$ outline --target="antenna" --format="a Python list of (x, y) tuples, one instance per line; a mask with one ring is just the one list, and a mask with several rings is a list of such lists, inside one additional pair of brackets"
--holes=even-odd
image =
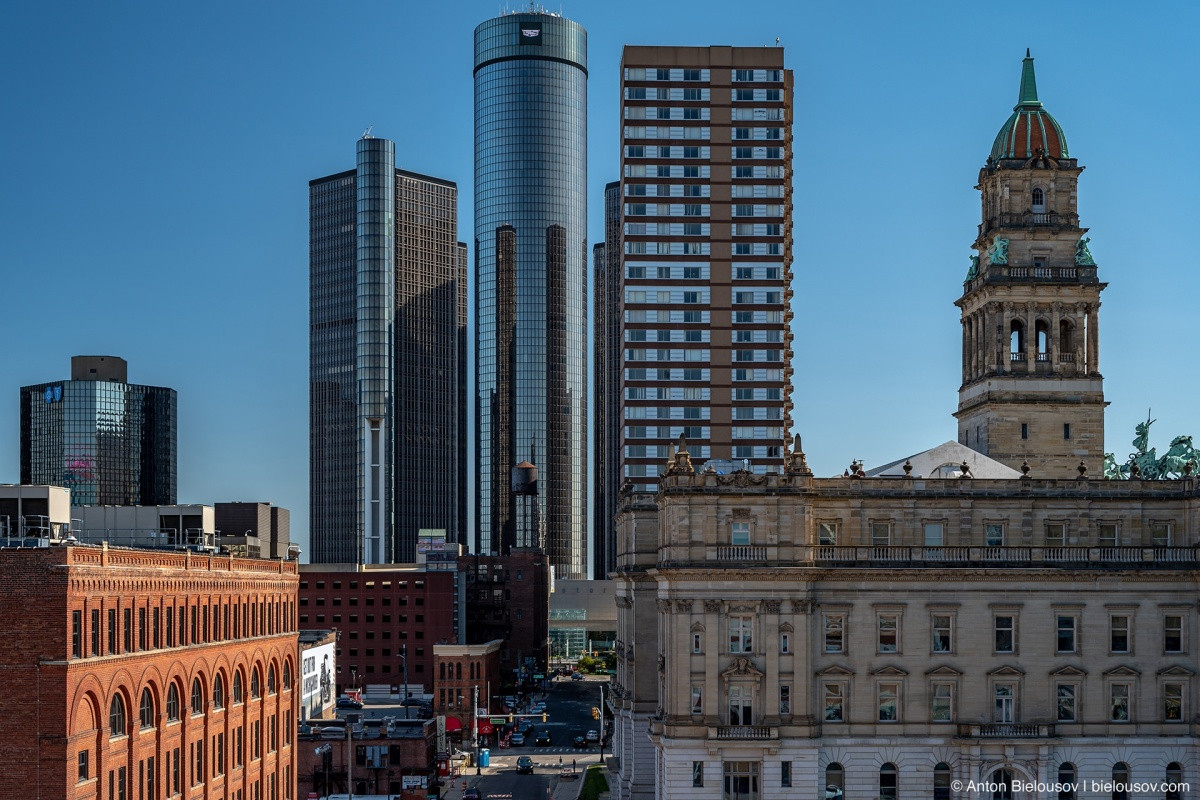
[(368, 139), (373, 138), (372, 136), (373, 124), (364, 131), (361, 138), (364, 139)]

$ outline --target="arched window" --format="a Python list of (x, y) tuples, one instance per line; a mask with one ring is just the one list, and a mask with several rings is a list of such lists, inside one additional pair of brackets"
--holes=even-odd
[(122, 695), (118, 694), (113, 697), (110, 707), (110, 718), (109, 723), (112, 738), (127, 735), (127, 725), (125, 704)]
[(149, 688), (144, 688), (141, 696), (139, 710), (139, 717), (140, 727), (144, 729), (154, 728), (155, 712), (153, 698), (152, 694)]
[(940, 762), (934, 768), (933, 795), (934, 800), (950, 800), (951, 794), (951, 770), (948, 764), (944, 762)]
[(997, 785), (992, 794), (992, 800), (1013, 800), (1012, 784), (1013, 778), (1011, 770), (1005, 769), (1000, 769), (993, 773), (991, 782)]
[(214, 676), (213, 683), (213, 709), (223, 709), (225, 704), (224, 689), (222, 675), (219, 673)]
[(1165, 800), (1182, 800), (1182, 792), (1179, 786), (1183, 781), (1183, 772), (1182, 765), (1178, 762), (1172, 762), (1167, 765), (1165, 773), (1165, 782), (1167, 786), (1164, 796)]
[(257, 665), (252, 670), (250, 688), (251, 699), (259, 699), (261, 696), (261, 687), (259, 671)]
[(168, 721), (178, 721), (180, 718), (180, 702), (178, 689), (176, 684), (172, 682), (169, 687), (167, 695), (166, 706), (166, 713)]
[(1128, 765), (1124, 762), (1118, 762), (1113, 766), (1112, 773), (1112, 781), (1114, 785), (1112, 793), (1112, 800), (1129, 800), (1129, 793), (1127, 788), (1130, 780), (1130, 773)]
[(196, 678), (193, 682), (191, 697), (191, 713), (195, 715), (204, 713), (204, 695), (202, 685), (200, 679)]
[(273, 695), (276, 694), (277, 690), (276, 669), (272, 663), (268, 668), (267, 679), (267, 690), (269, 695)]
[(1044, 213), (1046, 209), (1045, 204), (1045, 198), (1044, 191), (1039, 187), (1035, 187), (1032, 191), (1031, 202), (1033, 213)]
[[(1072, 786), (1076, 783), (1077, 771), (1074, 765), (1070, 762), (1064, 762), (1058, 767), (1057, 782), (1064, 787)], [(1058, 796), (1059, 800), (1075, 800), (1076, 794), (1074, 788), (1065, 788), (1059, 791)]]
[(232, 686), (232, 701), (235, 705), (243, 703), (243, 684), (240, 669), (233, 671)]
[(825, 772), (825, 800), (843, 800), (844, 794), (844, 782), (845, 776), (844, 769), (840, 763), (834, 762), (827, 766)]
[(1050, 336), (1049, 325), (1044, 321), (1038, 320), (1035, 325), (1036, 337), (1036, 346), (1039, 361), (1047, 360)]
[(880, 769), (879, 776), (879, 800), (897, 800), (898, 788), (897, 771), (896, 767), (893, 763), (889, 762), (883, 765)]
[(1010, 328), (1010, 348), (1013, 355), (1013, 360), (1021, 360), (1024, 356), (1025, 346), (1025, 331), (1023, 323), (1019, 320), (1012, 320)]
[(292, 678), (290, 665), (290, 661), (284, 661), (283, 668), (282, 688), (285, 692), (292, 688)]

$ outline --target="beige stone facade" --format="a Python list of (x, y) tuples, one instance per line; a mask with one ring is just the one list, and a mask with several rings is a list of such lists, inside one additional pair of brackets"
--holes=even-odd
[[(840, 779), (847, 797), (887, 797), (880, 769), (894, 765), (899, 798), (991, 797), (991, 792), (934, 793), (939, 764), (948, 780), (987, 781), (1006, 769), (1015, 780), (1054, 782), (1063, 768), (1086, 780), (1111, 779), (1115, 765), (1128, 764), (1133, 781), (1161, 782), (1173, 763), (1192, 784), (1200, 783), (1196, 675), (1200, 570), (1196, 549), (1200, 482), (1015, 479), (816, 478), (798, 473), (776, 476), (685, 474), (665, 476), (658, 496), (629, 495), (619, 518), (617, 733), (621, 797), (728, 797), (726, 777), (746, 790), (740, 797), (818, 797)], [(1080, 789), (1077, 798), (1112, 796)]]

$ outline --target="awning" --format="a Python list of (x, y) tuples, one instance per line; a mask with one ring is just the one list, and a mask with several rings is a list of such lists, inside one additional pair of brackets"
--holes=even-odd
[(447, 732), (462, 730), (463, 726), (462, 722), (457, 717), (451, 716), (447, 716), (446, 719), (445, 728)]

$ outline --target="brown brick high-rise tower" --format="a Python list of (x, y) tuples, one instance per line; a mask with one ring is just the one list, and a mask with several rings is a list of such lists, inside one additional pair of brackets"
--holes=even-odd
[(1027, 462), (1037, 477), (1077, 477), (1081, 462), (1093, 476), (1100, 474), (1104, 455), (1104, 397), (1098, 357), (1100, 293), (1104, 288), (1079, 224), (1077, 182), (1083, 168), (1070, 156), (1063, 130), (1038, 99), (1032, 58), (1027, 55), (1023, 63), (1019, 102), (996, 138), (977, 184), (982, 196), (982, 219), (962, 297), (955, 302), (962, 310), (963, 360), (958, 412), (959, 442), (1017, 469)]

